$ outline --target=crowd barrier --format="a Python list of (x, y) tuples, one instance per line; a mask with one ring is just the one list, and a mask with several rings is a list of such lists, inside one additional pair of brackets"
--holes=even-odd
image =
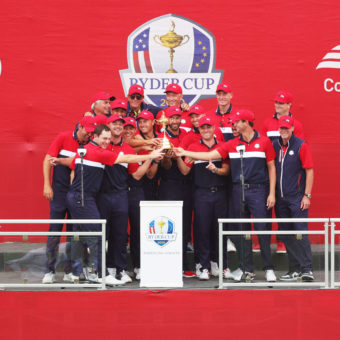
[[(4, 219), (0, 220), (0, 224), (101, 224), (101, 232), (22, 232), (24, 231), (16, 232), (7, 232), (0, 231), (0, 236), (21, 236), (25, 237), (32, 236), (71, 236), (75, 238), (78, 238), (82, 236), (100, 236), (102, 241), (101, 243), (102, 251), (102, 270), (104, 274), (106, 270), (106, 258), (105, 254), (106, 236), (105, 232), (106, 228), (106, 220), (100, 219), (70, 219), (66, 220), (62, 219)], [(105, 280), (105, 275), (103, 275), (102, 283), (52, 283), (47, 286), (53, 288), (84, 288), (88, 287), (102, 289), (106, 289)], [(0, 283), (0, 289), (11, 288), (47, 288), (46, 284), (38, 283)]]
[[(340, 231), (335, 231), (335, 222), (340, 222), (340, 219), (318, 218), (265, 218), (264, 219), (246, 218), (241, 219), (218, 219), (219, 227), (219, 264), (223, 263), (223, 236), (244, 235), (245, 239), (254, 235), (301, 235), (305, 234), (310, 235), (324, 235), (324, 280), (316, 282), (304, 282), (300, 280), (296, 282), (223, 282), (223, 265), (219, 265), (219, 289), (231, 287), (245, 287), (249, 286), (254, 287), (309, 287), (332, 288), (336, 286), (340, 286), (340, 282), (335, 282), (335, 234), (340, 234)], [(273, 230), (267, 231), (252, 231), (248, 230), (240, 231), (223, 231), (223, 224), (240, 223), (297, 223), (295, 222), (310, 223), (323, 223), (325, 229), (321, 230), (296, 231), (298, 230), (277, 231)], [(329, 228), (331, 228), (331, 266), (329, 270)], [(331, 285), (329, 282), (329, 277), (331, 277)]]

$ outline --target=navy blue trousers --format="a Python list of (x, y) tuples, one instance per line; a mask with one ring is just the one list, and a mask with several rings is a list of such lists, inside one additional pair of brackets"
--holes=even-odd
[[(254, 185), (245, 190), (245, 209), (244, 218), (249, 218), (251, 214), (253, 218), (268, 218), (268, 212), (266, 208), (266, 202), (268, 195), (268, 187), (265, 185)], [(245, 240), (243, 236), (234, 239), (238, 254), (245, 271), (252, 272), (254, 271), (252, 252), (252, 244), (251, 240)], [(260, 235), (258, 236), (261, 252), (261, 256), (264, 270), (273, 269), (273, 265), (271, 256), (270, 239), (271, 239), (270, 235)], [(241, 186), (234, 183), (232, 194), (234, 214), (235, 218), (241, 216)], [(271, 223), (254, 223), (254, 229), (259, 231), (262, 230), (271, 230)], [(235, 224), (234, 228), (237, 230), (251, 230), (251, 224)]]
[(101, 218), (107, 219), (106, 230), (108, 243), (108, 247), (106, 257), (107, 268), (117, 268), (117, 273), (123, 270), (127, 270), (128, 261), (127, 260), (127, 237), (128, 215), (128, 195), (127, 191), (119, 191), (121, 192), (107, 193), (100, 193), (97, 198), (97, 203)]
[[(65, 219), (65, 217), (70, 218), (70, 215), (66, 205), (66, 197), (67, 193), (62, 193), (54, 192), (53, 200), (50, 203), (50, 219)], [(57, 259), (60, 240), (60, 236), (48, 236), (47, 240), (46, 251), (47, 260), (46, 265), (46, 272), (55, 272), (55, 267)], [(64, 272), (67, 273), (71, 272), (72, 268), (70, 256), (70, 247), (69, 238), (67, 238), (66, 251), (66, 258), (64, 262)], [(63, 224), (50, 224), (49, 231), (52, 232), (61, 232), (63, 228)], [(68, 232), (73, 231), (72, 224), (66, 224), (66, 231)]]
[(140, 201), (144, 201), (144, 192), (142, 187), (131, 187), (128, 193), (129, 206), (128, 208), (129, 212), (130, 230), (130, 251), (132, 262), (134, 268), (140, 268)]
[[(210, 261), (218, 262), (218, 218), (226, 218), (228, 210), (226, 195), (226, 188), (220, 188), (217, 191), (213, 192), (208, 189), (196, 188), (195, 193), (194, 209), (196, 221), (195, 226), (197, 229), (195, 233), (198, 237), (195, 241), (195, 246), (200, 264), (202, 265), (202, 269), (211, 269)], [(223, 251), (223, 269), (227, 268), (227, 262), (226, 251)], [(226, 239), (225, 239), (224, 244), (226, 244)]]
[[(298, 240), (295, 235), (281, 235), (280, 238), (286, 246), (289, 264), (289, 271), (312, 271), (312, 255), (310, 241), (308, 235), (302, 235), (302, 239)], [(300, 208), (301, 201), (303, 197), (301, 194), (296, 196), (291, 196), (282, 198), (277, 196), (276, 209), (277, 218), (308, 218), (308, 209), (303, 211)], [(279, 230), (308, 230), (308, 223), (279, 223)]]
[[(72, 274), (79, 276), (83, 266), (86, 266), (82, 252), (85, 243), (90, 250), (90, 256), (88, 260), (90, 265), (92, 264), (97, 271), (100, 277), (101, 275), (101, 236), (83, 236), (76, 240), (72, 238), (71, 246)], [(100, 219), (100, 215), (97, 207), (95, 197), (85, 195), (84, 202), (84, 207), (81, 206), (81, 194), (78, 192), (69, 191), (66, 198), (67, 206), (73, 219)], [(73, 227), (74, 231), (91, 231), (96, 232), (101, 231), (101, 224), (74, 224)]]

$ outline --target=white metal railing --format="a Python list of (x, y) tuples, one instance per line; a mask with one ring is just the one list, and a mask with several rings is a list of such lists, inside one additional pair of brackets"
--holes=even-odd
[(102, 264), (102, 283), (90, 283), (92, 284), (84, 283), (54, 283), (50, 284), (34, 283), (24, 283), (20, 284), (8, 283), (0, 283), (0, 289), (9, 288), (63, 288), (61, 287), (70, 288), (95, 288), (106, 289), (105, 283), (106, 261), (106, 249), (105, 251), (106, 237), (105, 233), (106, 227), (106, 220), (100, 219), (34, 219), (1, 219), (0, 224), (101, 224), (101, 232), (27, 232), (6, 232), (0, 231), (0, 236), (71, 236), (75, 237), (84, 236), (101, 236), (102, 258), (101, 260)]
[(330, 230), (331, 234), (330, 239), (331, 240), (330, 247), (331, 248), (330, 255), (330, 260), (331, 266), (330, 273), (331, 271), (330, 280), (330, 288), (340, 287), (340, 283), (339, 281), (335, 281), (335, 235), (340, 235), (340, 230), (335, 230), (336, 224), (334, 223), (339, 222), (340, 222), (340, 218), (330, 218)]
[[(295, 287), (301, 287), (305, 286), (312, 287), (318, 287), (329, 288), (329, 263), (328, 246), (329, 248), (328, 234), (329, 218), (264, 218), (262, 219), (248, 218), (238, 219), (218, 219), (219, 227), (219, 289), (226, 287), (230, 287), (249, 286), (254, 287), (258, 286), (266, 287), (271, 286), (282, 287), (286, 286)], [(324, 281), (314, 282), (238, 282), (231, 282), (229, 283), (223, 282), (223, 236), (229, 235), (244, 235), (245, 237), (248, 235), (273, 235), (271, 234), (280, 235), (301, 235), (305, 234), (310, 235), (312, 234), (317, 235), (324, 235), (324, 258), (325, 262), (324, 277)], [(324, 223), (324, 230), (298, 231), (299, 230), (279, 231), (248, 231), (250, 230), (242, 231), (223, 231), (223, 223), (276, 223), (294, 223), (298, 222), (311, 223)], [(333, 271), (333, 279), (334, 277), (334, 269)], [(334, 239), (333, 241), (333, 248), (334, 246)]]

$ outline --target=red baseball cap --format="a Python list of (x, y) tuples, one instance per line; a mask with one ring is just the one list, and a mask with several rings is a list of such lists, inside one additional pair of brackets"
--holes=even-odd
[(127, 101), (124, 99), (117, 99), (111, 102), (111, 109), (121, 108), (127, 110)]
[(274, 99), (275, 102), (284, 103), (292, 103), (292, 94), (290, 92), (286, 91), (279, 91), (276, 95)]
[(130, 117), (126, 117), (124, 118), (125, 124), (124, 122), (124, 127), (128, 125), (132, 125), (133, 127), (137, 128), (136, 122), (134, 118)]
[(136, 93), (142, 95), (140, 96), (144, 96), (144, 90), (142, 86), (138, 84), (133, 84), (135, 85), (131, 85), (129, 89), (128, 96), (129, 96)]
[(213, 126), (214, 124), (213, 120), (209, 117), (207, 116), (203, 116), (205, 117), (201, 117), (199, 120), (199, 127), (203, 126), (204, 125), (208, 125)]
[(178, 84), (172, 83), (173, 84), (169, 84), (166, 88), (164, 92), (164, 93), (171, 92), (178, 94), (181, 94), (182, 92), (182, 88)]
[(154, 115), (149, 111), (145, 110), (141, 112), (140, 112), (137, 117), (136, 120), (140, 119), (141, 118), (148, 120), (154, 120)]
[(225, 92), (226, 93), (232, 92), (231, 86), (229, 84), (223, 83), (219, 83), (221, 84), (218, 84), (216, 91), (216, 92), (221, 91)]
[(109, 124), (111, 122), (115, 122), (119, 120), (121, 120), (124, 124), (125, 122), (125, 121), (121, 116), (117, 114), (115, 114), (111, 115), (111, 116), (107, 118), (107, 124)]
[(84, 127), (87, 132), (92, 132), (94, 131), (97, 124), (94, 117), (90, 116), (84, 116), (79, 122), (80, 125)]
[(188, 112), (188, 115), (190, 115), (194, 113), (198, 115), (201, 115), (205, 113), (205, 111), (203, 107), (199, 105), (195, 105), (191, 106)]
[(110, 95), (109, 93), (102, 91), (103, 92), (98, 92), (93, 95), (91, 99), (91, 104), (94, 103), (99, 100), (108, 100), (112, 101), (115, 100), (115, 97)]
[(249, 122), (254, 122), (255, 118), (254, 113), (252, 111), (245, 109), (241, 109), (243, 110), (238, 110), (235, 114), (235, 122), (240, 120), (251, 121)]
[(281, 116), (279, 119), (279, 125), (280, 129), (282, 127), (290, 128), (289, 129), (293, 127), (294, 123), (294, 121), (293, 117), (286, 115), (285, 116)]
[(106, 115), (100, 114), (101, 115), (96, 115), (94, 118), (95, 121), (97, 125), (101, 125), (102, 124), (106, 125), (107, 119)]
[(168, 107), (165, 111), (165, 114), (167, 118), (169, 118), (175, 115), (180, 115), (181, 117), (182, 113), (182, 112), (180, 108), (176, 106), (170, 106), (172, 107)]

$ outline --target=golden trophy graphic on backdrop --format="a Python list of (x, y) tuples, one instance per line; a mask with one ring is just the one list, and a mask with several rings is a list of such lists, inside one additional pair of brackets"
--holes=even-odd
[(158, 44), (165, 47), (169, 48), (168, 52), (170, 53), (170, 69), (165, 73), (177, 73), (177, 72), (173, 67), (173, 59), (175, 50), (174, 49), (185, 44), (189, 41), (189, 36), (187, 35), (182, 36), (177, 34), (174, 32), (175, 26), (174, 20), (173, 22), (172, 20), (171, 28), (168, 33), (162, 36), (156, 35), (154, 37), (154, 41)]
[(165, 128), (166, 130), (166, 124), (168, 123), (168, 119), (165, 117), (165, 113), (163, 109), (162, 114), (161, 118), (156, 121), (161, 124), (164, 132), (164, 136), (162, 139), (162, 144), (161, 149), (166, 150), (172, 149), (173, 147), (170, 142), (168, 138), (166, 137), (166, 133)]

